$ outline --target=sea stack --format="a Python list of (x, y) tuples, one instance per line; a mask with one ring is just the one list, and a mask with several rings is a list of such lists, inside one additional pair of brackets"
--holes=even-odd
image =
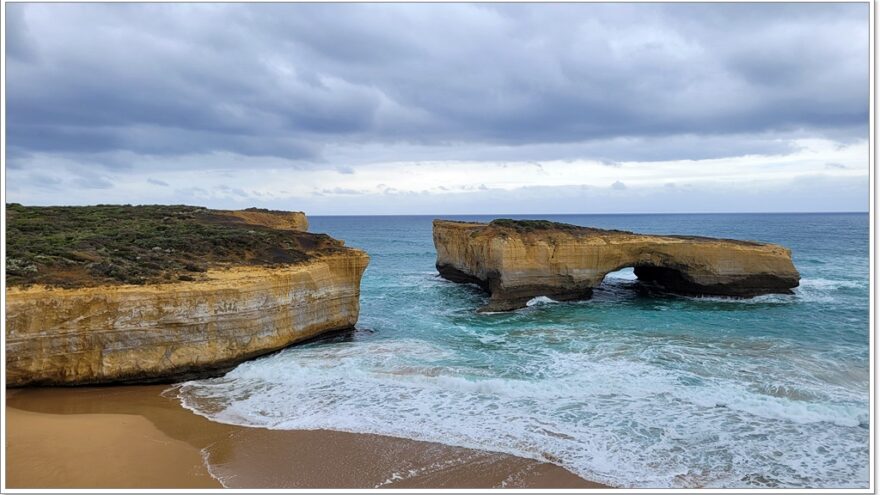
[(7, 205), (6, 376), (7, 386), (158, 382), (218, 374), (243, 361), (328, 332), (352, 328), (358, 319), (360, 280), (369, 260), (368, 255), (324, 234), (309, 234), (304, 213), (261, 210), (224, 211), (184, 206), (27, 207)]
[(790, 250), (779, 245), (748, 241), (689, 236), (659, 235), (643, 235), (625, 231), (596, 229), (540, 220), (516, 220), (498, 219), (487, 224), (441, 220), (433, 221), (433, 238), (437, 253), (436, 267), (442, 277), (455, 282), (474, 283), (491, 294), (489, 301), (480, 311), (508, 311), (524, 307), (531, 298), (542, 296), (561, 301), (588, 299), (607, 273), (632, 266), (640, 282), (663, 291), (685, 295), (747, 297), (773, 293), (788, 294), (799, 284), (800, 277), (792, 262)]

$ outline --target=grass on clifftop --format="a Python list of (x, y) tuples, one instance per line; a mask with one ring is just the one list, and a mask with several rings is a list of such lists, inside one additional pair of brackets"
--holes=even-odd
[(28, 207), (17, 204), (7, 204), (7, 240), (6, 279), (9, 286), (41, 284), (63, 287), (79, 287), (112, 284), (139, 284), (197, 280), (203, 278), (206, 270), (213, 266), (290, 264), (305, 261), (314, 251), (338, 249), (342, 244), (326, 235), (274, 229), (250, 224), (222, 212), (199, 207), (179, 205), (152, 205), (148, 206), (104, 205), (81, 207)]
[(582, 233), (615, 232), (628, 233), (628, 232), (616, 230), (606, 230), (580, 226), (564, 223), (556, 222), (545, 220), (522, 220), (506, 219), (505, 218), (492, 220), (488, 225), (493, 226), (513, 229), (520, 233), (531, 232), (546, 230), (555, 230), (564, 231), (572, 233)]
[(493, 220), (489, 223), (489, 226), (512, 229), (519, 233), (526, 233), (539, 232), (549, 230), (562, 231), (578, 235), (592, 235), (605, 233), (632, 234), (632, 232), (617, 230), (600, 229), (544, 220), (518, 220), (502, 218)]
[[(636, 234), (630, 231), (611, 229), (600, 229), (544, 220), (518, 220), (502, 218), (493, 220), (487, 225), (503, 228), (513, 229), (518, 233), (531, 233), (552, 230), (562, 231), (581, 236), (586, 236), (598, 234), (618, 234), (651, 236), (653, 234)], [(744, 245), (757, 246), (765, 245), (765, 243), (754, 241), (687, 235), (662, 235), (667, 237), (698, 242), (726, 242)]]
[(519, 232), (527, 232), (531, 231), (552, 229), (557, 230), (580, 230), (585, 228), (569, 224), (556, 222), (545, 220), (518, 220), (502, 218), (493, 220), (489, 224), (493, 226), (516, 229)]

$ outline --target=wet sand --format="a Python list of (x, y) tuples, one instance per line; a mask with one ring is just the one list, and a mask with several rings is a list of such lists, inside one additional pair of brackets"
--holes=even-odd
[(168, 385), (78, 388), (10, 389), (6, 391), (7, 488), (282, 488), (603, 488), (555, 465), (509, 455), (376, 435), (325, 431), (284, 431), (226, 425), (211, 422), (181, 407), (175, 399), (161, 395)]

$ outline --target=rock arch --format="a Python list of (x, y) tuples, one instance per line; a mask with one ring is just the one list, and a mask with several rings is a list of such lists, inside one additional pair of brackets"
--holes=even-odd
[(505, 311), (523, 307), (532, 297), (545, 296), (560, 300), (585, 299), (591, 297), (593, 288), (597, 287), (608, 273), (632, 266), (639, 279), (670, 292), (694, 295), (711, 295), (746, 297), (770, 293), (789, 293), (798, 285), (800, 277), (791, 260), (790, 250), (778, 245), (747, 241), (701, 237), (643, 235), (624, 231), (595, 229), (543, 221), (496, 220), (488, 224), (434, 220), (434, 241), (437, 252), (437, 269), (443, 277), (453, 281), (476, 283), (492, 295), (484, 311)]

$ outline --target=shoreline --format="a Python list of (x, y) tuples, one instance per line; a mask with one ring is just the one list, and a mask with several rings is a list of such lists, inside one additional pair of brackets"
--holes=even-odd
[(45, 388), (6, 389), (7, 446), (7, 488), (270, 488), (610, 488), (582, 478), (554, 464), (498, 453), (372, 434), (317, 430), (273, 430), (215, 423), (182, 407), (176, 399), (160, 395), (171, 385), (136, 385), (105, 387)]

